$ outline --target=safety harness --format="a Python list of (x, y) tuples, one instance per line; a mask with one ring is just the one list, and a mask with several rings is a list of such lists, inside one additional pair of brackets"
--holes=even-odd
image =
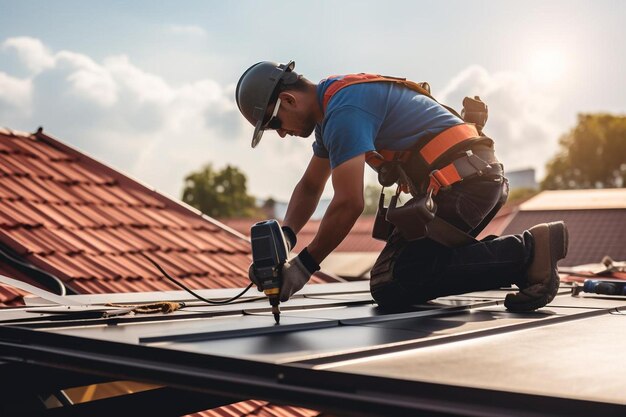
[[(492, 167), (487, 162), (474, 154), (470, 148), (475, 144), (487, 144), (492, 147), (493, 142), (481, 134), (480, 129), (473, 123), (463, 123), (448, 128), (413, 148), (408, 150), (398, 151), (385, 149), (367, 152), (365, 158), (367, 164), (377, 172), (379, 182), (385, 187), (397, 183), (398, 187), (389, 207), (396, 212), (390, 217), (397, 217), (401, 207), (396, 208), (398, 195), (401, 191), (408, 192), (416, 199), (420, 198), (419, 207), (413, 209), (432, 229), (433, 223), (441, 225), (442, 220), (435, 217), (436, 207), (431, 198), (441, 190), (450, 188), (454, 184), (469, 178), (482, 175), (484, 170)], [(351, 85), (375, 82), (386, 82), (401, 85), (436, 101), (431, 95), (428, 83), (418, 83), (401, 78), (372, 74), (360, 73), (346, 75), (330, 84), (324, 93), (322, 105), (325, 114), (329, 103), (336, 93)], [(406, 232), (408, 227), (404, 227), (405, 237), (410, 240), (428, 236), (449, 246), (457, 246), (470, 243), (475, 239), (453, 226), (447, 224), (435, 228), (445, 229), (446, 238), (430, 235), (425, 224), (423, 232), (411, 227), (413, 231)], [(381, 194), (378, 217), (384, 216), (386, 221), (390, 221), (389, 214), (383, 207), (383, 194)], [(388, 237), (387, 231), (378, 234), (375, 226), (374, 237), (384, 240)], [(439, 103), (456, 116), (463, 119), (454, 109)], [(419, 171), (428, 175), (409, 175)], [(399, 220), (409, 225), (409, 221)], [(327, 79), (332, 79), (340, 76), (332, 76)], [(458, 158), (451, 157), (460, 154)], [(404, 211), (410, 211), (408, 206)]]
[[(435, 196), (441, 188), (447, 188), (469, 176), (480, 173), (480, 164), (475, 169), (472, 164), (468, 165), (454, 161), (439, 169), (434, 169), (439, 162), (456, 149), (469, 146), (468, 142), (483, 141), (487, 138), (482, 136), (474, 124), (464, 123), (446, 129), (423, 143), (419, 148), (401, 151), (387, 150), (380, 150), (367, 152), (365, 158), (368, 165), (379, 173), (389, 167), (382, 168), (388, 163), (399, 164), (406, 164), (411, 160), (416, 161), (412, 157), (417, 151), (431, 178), (427, 188)], [(323, 107), (324, 113), (333, 96), (342, 89), (351, 85), (374, 82), (388, 82), (401, 85), (437, 101), (430, 95), (430, 89), (427, 83), (418, 83), (402, 78), (363, 73), (347, 75), (333, 82), (326, 90), (323, 97)], [(379, 176), (382, 186), (392, 185), (383, 177)], [(450, 107), (443, 106), (460, 119), (462, 117)], [(477, 163), (476, 158), (472, 162)], [(331, 76), (330, 79), (338, 76)]]

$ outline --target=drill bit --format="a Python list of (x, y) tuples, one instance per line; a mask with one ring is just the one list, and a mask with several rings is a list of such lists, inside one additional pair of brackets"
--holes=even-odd
[(280, 310), (278, 306), (272, 306), (272, 311), (276, 324), (280, 324)]
[(280, 312), (279, 303), (279, 299), (276, 295), (276, 297), (272, 297), (270, 298), (271, 310), (275, 320), (276, 324), (280, 324)]

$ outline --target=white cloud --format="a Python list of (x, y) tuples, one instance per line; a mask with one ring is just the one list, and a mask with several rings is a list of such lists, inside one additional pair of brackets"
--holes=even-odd
[(540, 177), (542, 175), (545, 163), (555, 153), (559, 131), (558, 126), (553, 122), (554, 112), (558, 103), (556, 99), (544, 93), (530, 82), (523, 73), (513, 72), (502, 72), (490, 73), (481, 66), (470, 66), (453, 78), (442, 91), (435, 95), (440, 101), (460, 110), (462, 99), (466, 96), (478, 95), (489, 107), (489, 118), (484, 132), (495, 140), (497, 153), (508, 170), (530, 167), (536, 168)]
[(53, 66), (54, 64), (54, 58), (50, 52), (39, 39), (28, 37), (13, 37), (5, 40), (2, 44), (2, 49), (7, 50), (14, 50), (28, 69), (34, 73), (37, 73)]
[(28, 106), (30, 105), (32, 96), (32, 82), (28, 79), (21, 79), (12, 77), (3, 72), (0, 72), (0, 101), (12, 106), (16, 107), (24, 111), (28, 111)]
[[(263, 197), (271, 195), (286, 200), (310, 157), (310, 141), (286, 140), (267, 134), (263, 145), (253, 151), (250, 147), (252, 128), (239, 113), (234, 100), (234, 85), (224, 86), (209, 78), (178, 86), (138, 67), (126, 56), (110, 56), (99, 62), (84, 54), (66, 50), (48, 53), (47, 58), (28, 78), (17, 78), (0, 72), (0, 125), (27, 130), (43, 125), (48, 132), (104, 162), (174, 197), (179, 197), (185, 175), (211, 161), (217, 169), (229, 164), (239, 167), (248, 175), (250, 192)], [(33, 44), (41, 45), (40, 50), (49, 50), (37, 39), (32, 42), (8, 42), (17, 53), (23, 66), (34, 68), (35, 54), (30, 53)], [(0, 71), (4, 68), (0, 59)]]
[(55, 55), (55, 64), (62, 68), (67, 68), (68, 72), (66, 79), (70, 85), (71, 91), (78, 96), (97, 103), (102, 106), (106, 107), (114, 105), (117, 100), (118, 87), (109, 72), (90, 58), (84, 55), (67, 51), (62, 51)]
[[(97, 61), (86, 55), (71, 51), (52, 52), (37, 39), (15, 41), (24, 38), (12, 38), (2, 43), (20, 56), (21, 64), (32, 71), (28, 77), (19, 78), (1, 71), (7, 71), (0, 59), (0, 125), (25, 130), (41, 125), (52, 134), (93, 156), (174, 197), (179, 197), (185, 175), (208, 162), (219, 168), (227, 164), (235, 165), (247, 173), (249, 190), (259, 197), (273, 197), (286, 200), (303, 172), (311, 155), (311, 139), (291, 138), (283, 139), (268, 131), (261, 145), (253, 150), (249, 147), (252, 128), (238, 112), (234, 99), (234, 85), (223, 85), (211, 79), (176, 85), (135, 65), (128, 56), (113, 56)], [(458, 108), (464, 96), (478, 94), (488, 103), (491, 112), (486, 132), (496, 139), (498, 153), (509, 169), (530, 166), (540, 167), (556, 146), (556, 132), (550, 120), (554, 104), (550, 99), (529, 87), (521, 75), (514, 73), (491, 73), (480, 67), (470, 67), (455, 77), (437, 98)]]
[(204, 29), (198, 26), (194, 25), (176, 25), (172, 24), (167, 26), (167, 30), (171, 33), (176, 35), (180, 35), (198, 37), (204, 37), (208, 34)]

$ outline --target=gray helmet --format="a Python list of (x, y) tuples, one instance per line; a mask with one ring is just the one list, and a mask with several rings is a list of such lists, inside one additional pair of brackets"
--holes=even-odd
[(267, 112), (267, 108), (277, 90), (279, 83), (287, 84), (291, 84), (297, 81), (298, 77), (297, 73), (293, 72), (295, 65), (295, 61), (290, 61), (286, 64), (281, 64), (274, 62), (264, 61), (256, 64), (247, 69), (238, 81), (235, 94), (238, 107), (243, 116), (255, 127), (251, 145), (253, 149), (260, 141), (268, 121), (264, 119)]

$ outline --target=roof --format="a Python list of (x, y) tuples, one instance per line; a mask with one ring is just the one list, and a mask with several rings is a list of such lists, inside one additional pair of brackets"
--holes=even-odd
[(520, 209), (524, 211), (555, 210), (582, 210), (605, 209), (626, 209), (626, 189), (622, 188), (614, 189), (594, 189), (572, 190), (562, 190), (544, 191), (521, 204)]
[[(41, 132), (31, 135), (0, 129), (0, 242), (23, 259), (54, 274), (76, 293), (140, 292), (178, 289), (163, 277), (140, 254), (149, 254), (169, 272), (194, 289), (244, 287), (248, 284), (247, 272), (250, 261), (250, 246), (245, 238), (216, 221), (181, 203), (171, 200)], [(325, 282), (317, 277), (313, 282)]]
[[(92, 375), (165, 384), (209, 398), (223, 395), (234, 398), (242, 394), (265, 401), (314, 408), (339, 415), (392, 416), (512, 415), (622, 416), (626, 402), (623, 395), (626, 364), (615, 355), (626, 348), (626, 333), (620, 331), (626, 316), (626, 298), (586, 295), (572, 297), (569, 284), (563, 284), (553, 302), (535, 313), (515, 314), (506, 311), (502, 301), (511, 288), (444, 297), (399, 313), (380, 310), (371, 298), (367, 282), (360, 282), (308, 286), (282, 306), (281, 325), (275, 325), (267, 302), (248, 295), (238, 304), (223, 306), (197, 306), (165, 315), (83, 319), (69, 315), (58, 316), (51, 306), (0, 311), (0, 359), (23, 368), (33, 364), (43, 369), (69, 369), (87, 378)], [(213, 416), (256, 415), (255, 402), (223, 408)], [(137, 295), (113, 295), (115, 302), (137, 301)], [(259, 417), (269, 415), (299, 415), (291, 409), (281, 409), (274, 414), (258, 413)], [(101, 299), (103, 296), (70, 296), (77, 301)], [(216, 297), (233, 290), (213, 290)], [(172, 299), (188, 299), (188, 295), (180, 293)]]
[[(385, 242), (374, 239), (371, 236), (375, 218), (374, 216), (364, 215), (358, 218), (350, 232), (332, 253), (351, 252), (380, 252), (385, 245)], [(315, 236), (321, 224), (321, 220), (309, 220), (298, 234), (298, 242), (293, 251), (299, 252), (310, 243)], [(251, 225), (256, 221), (253, 219), (237, 219), (219, 219), (224, 223), (243, 234), (249, 235)]]
[[(18, 258), (57, 276), (71, 292), (79, 294), (120, 293), (173, 290), (178, 288), (164, 277), (140, 255), (146, 254), (153, 258), (167, 271), (192, 289), (239, 288), (249, 285), (247, 273), (251, 259), (249, 242), (243, 235), (181, 203), (170, 199), (40, 131), (34, 134), (0, 129), (0, 248)], [(7, 263), (0, 259), (0, 273), (42, 288), (46, 285)], [(0, 285), (0, 305), (13, 306), (23, 303), (24, 291)], [(312, 278), (311, 283), (336, 282), (334, 277), (321, 273)]]
[(567, 257), (560, 261), (560, 265), (569, 266), (600, 262), (604, 256), (609, 256), (615, 259), (626, 259), (626, 188), (616, 189), (569, 190), (544, 191), (522, 203), (512, 217), (507, 217), (507, 222), (503, 224), (499, 234), (508, 234), (519, 233), (539, 223), (563, 220), (567, 225), (569, 233), (569, 247)]

